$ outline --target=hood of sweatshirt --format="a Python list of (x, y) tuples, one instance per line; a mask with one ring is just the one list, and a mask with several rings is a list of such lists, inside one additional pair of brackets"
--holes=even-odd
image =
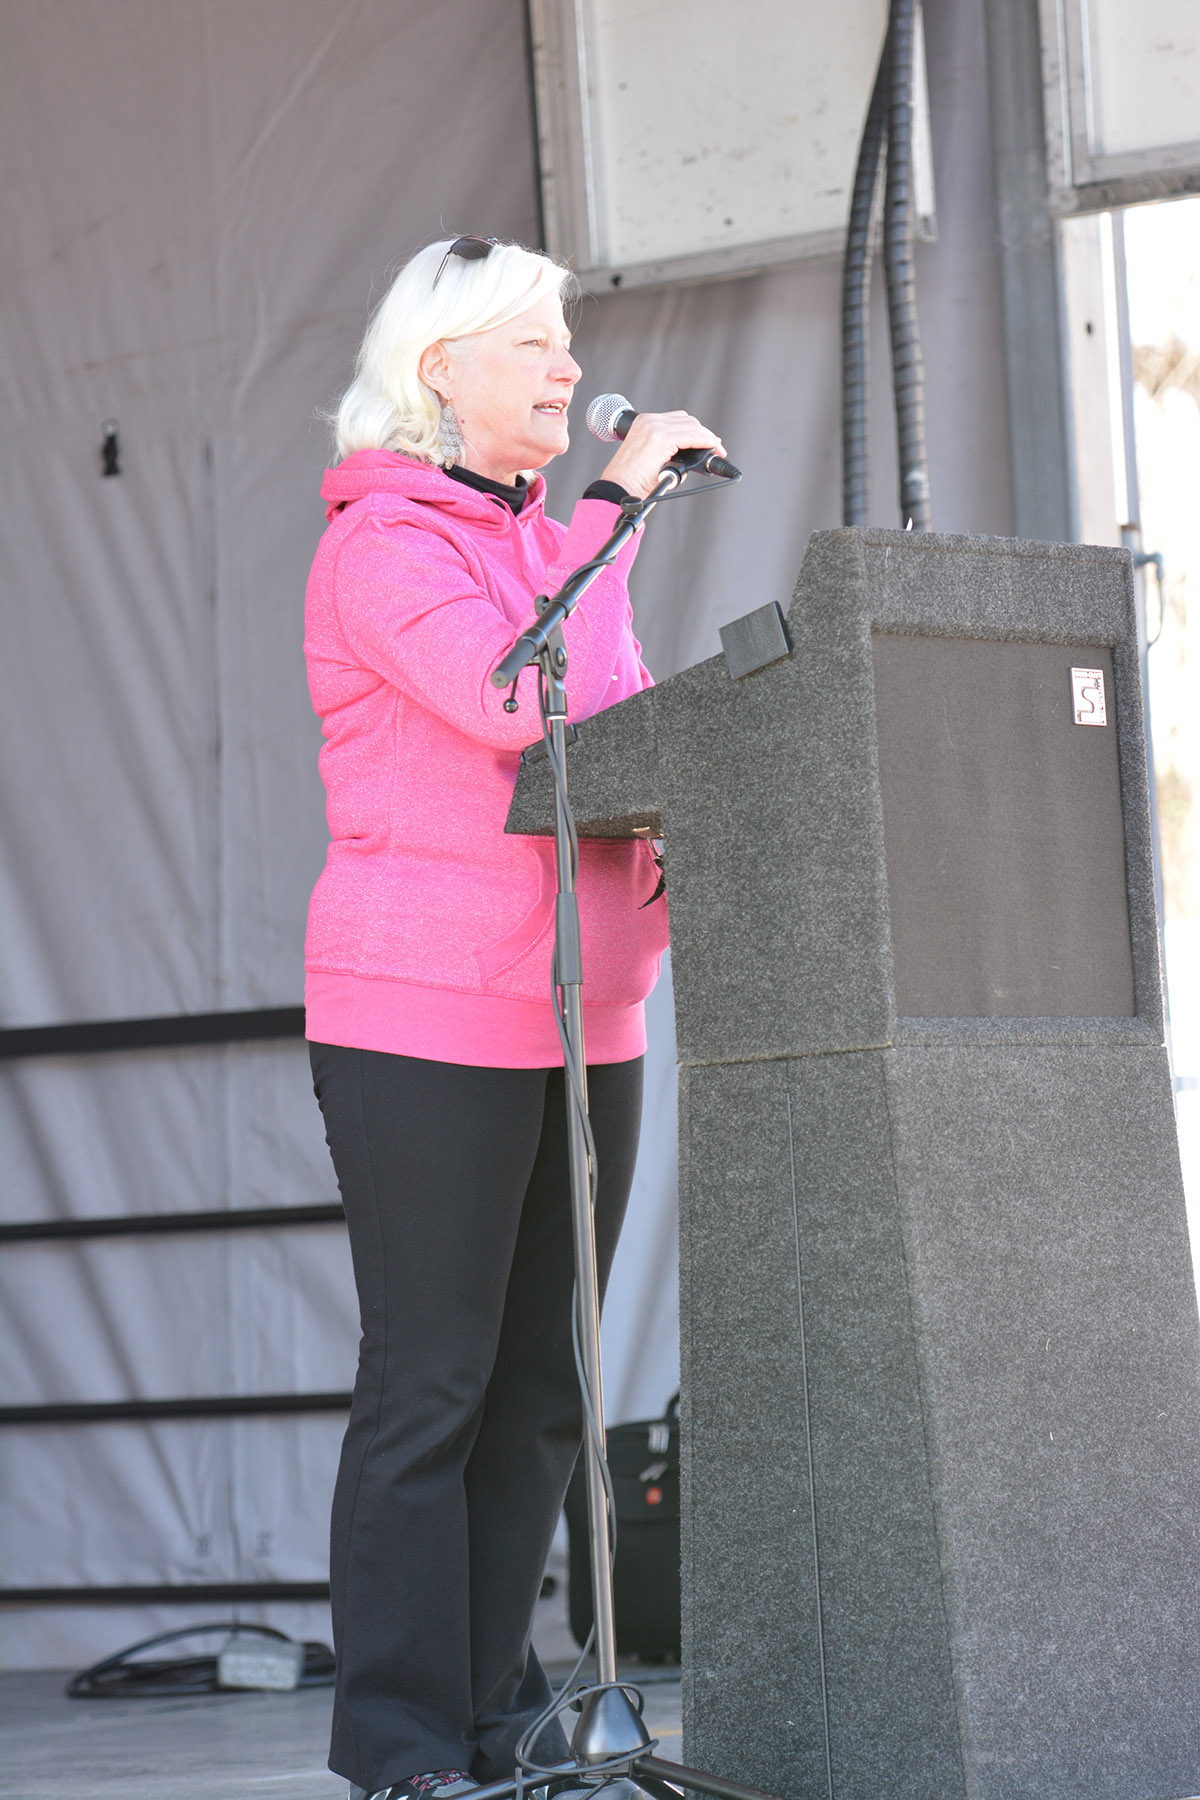
[[(450, 478), (443, 469), (381, 448), (357, 451), (324, 472), (321, 490), (330, 522), (346, 506), (373, 493), (388, 493), (444, 510), (448, 514), (481, 523), (497, 523), (497, 509), (507, 512), (502, 502)], [(545, 492), (545, 481), (539, 473), (529, 483), (528, 497), (517, 518), (522, 522), (540, 511)]]

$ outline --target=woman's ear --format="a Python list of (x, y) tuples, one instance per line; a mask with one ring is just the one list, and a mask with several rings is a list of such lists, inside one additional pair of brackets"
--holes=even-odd
[(443, 341), (437, 341), (422, 352), (418, 362), (418, 374), (423, 383), (439, 395), (444, 400), (452, 397), (447, 386), (452, 365)]

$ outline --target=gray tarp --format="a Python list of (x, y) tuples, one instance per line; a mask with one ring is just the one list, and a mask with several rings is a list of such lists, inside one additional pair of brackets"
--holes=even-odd
[[(336, 398), (389, 263), (432, 236), (465, 230), (537, 241), (536, 187), (522, 6), (510, 0), (7, 0), (0, 17), (5, 329), (2, 358), (5, 630), (0, 786), (4, 842), (1, 1024), (9, 1026), (298, 1003), (306, 899), (324, 852), (323, 808), (300, 646), (304, 578), (323, 519), (317, 491), (329, 441), (314, 412)], [(837, 520), (837, 267), (827, 263), (716, 285), (584, 303), (577, 340), (584, 394), (620, 388), (642, 406), (687, 405), (718, 426), (747, 477), (741, 488), (660, 512), (635, 575), (639, 633), (660, 676), (716, 650), (717, 623), (789, 593), (809, 529)], [(348, 1257), (338, 1228), (16, 1247), (8, 1253), (0, 1339), (8, 1403), (340, 1389), (352, 1381), (356, 1330)], [(341, 1420), (318, 1418), (12, 1429), (5, 1434), (2, 1578), (7, 1586), (324, 1579), (326, 1513)], [(18, 1219), (306, 1203), (335, 1193), (301, 1045), (61, 1057), (9, 1065), (0, 1084), (7, 1217)], [(1007, 530), (1009, 513), (979, 8), (937, 0), (926, 9), (942, 242), (920, 255), (936, 518), (941, 529)], [(656, 994), (642, 1161), (606, 1325), (610, 1417), (659, 1409), (674, 1384), (674, 1087), (666, 985)], [(8, 1615), (5, 1661), (75, 1665), (142, 1633), (183, 1622), (176, 1609), (64, 1610)], [(551, 490), (560, 517), (605, 459), (579, 422)], [(894, 519), (882, 321), (878, 321), (877, 518)], [(246, 1608), (300, 1633), (327, 1632), (320, 1608)], [(100, 478), (101, 422), (118, 421), (122, 475)]]

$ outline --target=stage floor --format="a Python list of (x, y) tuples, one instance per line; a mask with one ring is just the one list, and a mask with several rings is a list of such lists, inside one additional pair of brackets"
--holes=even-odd
[[(41, 1671), (0, 1674), (0, 1792), (9, 1800), (344, 1800), (348, 1785), (326, 1769), (331, 1689), (318, 1687), (285, 1694), (217, 1694), (196, 1698), (72, 1701), (64, 1696), (66, 1673)], [(678, 1669), (623, 1664), (621, 1674), (643, 1690), (648, 1730), (660, 1740), (660, 1754), (675, 1761), (680, 1757)], [(565, 1679), (571, 1665), (547, 1667), (553, 1680)]]

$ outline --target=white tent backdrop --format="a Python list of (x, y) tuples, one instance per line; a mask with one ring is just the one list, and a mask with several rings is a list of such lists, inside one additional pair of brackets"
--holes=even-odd
[[(305, 904), (325, 849), (322, 799), (300, 648), (303, 583), (323, 519), (317, 492), (329, 440), (314, 415), (345, 384), (368, 307), (393, 259), (441, 232), (473, 231), (537, 241), (536, 183), (523, 10), (516, 0), (8, 0), (0, 13), (2, 228), (9, 289), (1, 367), (7, 646), (0, 725), (0, 814), (4, 834), (1, 1026), (297, 1004)], [(739, 489), (662, 510), (652, 523), (635, 578), (639, 633), (659, 677), (717, 650), (717, 624), (790, 591), (809, 530), (838, 522), (837, 265), (827, 262), (734, 282), (585, 302), (578, 333), (585, 394), (619, 388), (644, 407), (686, 404), (717, 425), (747, 478)], [(347, 1250), (338, 1226), (18, 1245), (7, 1254), (0, 1345), (8, 1404), (340, 1390), (352, 1382), (357, 1326)], [(5, 1431), (2, 1577), (5, 1587), (324, 1580), (326, 1514), (342, 1420), (332, 1416), (25, 1427)], [(288, 1043), (27, 1059), (7, 1064), (0, 1090), (10, 1220), (314, 1203), (336, 1196), (302, 1045)], [(935, 519), (940, 528), (1006, 532), (1010, 519), (979, 0), (930, 0), (926, 20), (941, 241), (917, 255), (927, 360)], [(674, 1070), (667, 983), (654, 996), (642, 1160), (605, 1326), (611, 1418), (659, 1410), (675, 1383)], [(10, 1664), (77, 1665), (148, 1632), (229, 1610), (65, 1607), (8, 1612), (3, 1657)], [(895, 521), (883, 319), (877, 320), (877, 518)], [(559, 516), (605, 459), (580, 426), (551, 486)], [(304, 1635), (328, 1633), (321, 1607), (273, 1604), (242, 1609)], [(101, 424), (118, 421), (121, 475), (100, 477)]]

